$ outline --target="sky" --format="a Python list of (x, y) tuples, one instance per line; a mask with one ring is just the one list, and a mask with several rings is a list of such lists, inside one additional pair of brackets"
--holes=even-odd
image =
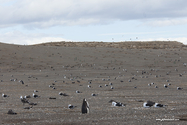
[(181, 43), (187, 44), (187, 0), (0, 0), (0, 42), (14, 44), (29, 45), (48, 42), (71, 41), (77, 42), (78, 41), (118, 42), (125, 41), (151, 41), (155, 40), (174, 41), (183, 42)]

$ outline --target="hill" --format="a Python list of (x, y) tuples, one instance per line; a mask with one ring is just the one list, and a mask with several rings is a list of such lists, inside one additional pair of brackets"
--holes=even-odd
[(185, 45), (179, 42), (175, 41), (157, 41), (145, 42), (147, 41), (137, 42), (134, 41), (130, 42), (131, 41), (125, 42), (67, 42), (63, 41), (61, 42), (51, 42), (39, 44), (35, 44), (37, 45), (48, 46), (55, 46), (72, 47), (106, 47), (115, 48), (132, 49), (158, 49), (175, 48), (181, 48), (185, 46)]

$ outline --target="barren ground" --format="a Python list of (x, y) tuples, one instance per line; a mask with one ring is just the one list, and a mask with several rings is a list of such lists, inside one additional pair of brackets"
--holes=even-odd
[[(115, 47), (109, 46), (74, 46), (66, 47), (58, 44), (44, 44), (32, 46), (11, 45), (0, 43), (0, 94), (4, 93), (10, 97), (0, 98), (0, 124), (41, 124), (45, 125), (60, 124), (112, 124), (110, 125), (119, 124), (186, 124), (187, 116), (187, 67), (183, 64), (187, 62), (187, 51), (186, 47), (179, 43), (159, 43), (159, 45), (147, 43), (143, 45), (140, 43), (133, 43), (133, 45)], [(30, 97), (29, 101), (38, 104), (30, 109), (24, 109), (28, 104), (23, 105), (19, 98), (22, 95), (31, 95), (35, 89), (39, 91), (34, 93), (41, 97), (37, 98)], [(152, 107), (148, 108), (143, 108), (143, 102), (149, 100), (163, 104), (168, 106), (161, 108)], [(81, 107), (83, 98), (86, 98), (90, 106), (90, 114), (81, 114)], [(109, 101), (114, 99), (127, 105), (124, 107), (113, 107)], [(8, 115), (7, 113), (10, 108), (18, 114), (16, 115)], [(68, 103), (77, 106), (73, 109), (68, 109)], [(59, 92), (65, 93), (69, 96), (59, 96)], [(112, 82), (114, 89), (110, 89), (110, 82)], [(53, 84), (56, 89), (53, 89), (48, 86)], [(169, 84), (168, 88), (164, 88), (164, 84)], [(177, 86), (183, 88), (182, 90), (177, 90)], [(155, 85), (147, 86), (154, 81)], [(19, 80), (23, 80), (24, 84), (20, 84)], [(76, 89), (83, 93), (75, 93)], [(98, 96), (91, 96), (92, 92)], [(92, 79), (91, 84), (87, 82)], [(157, 120), (162, 118), (164, 121)], [(138, 48), (139, 44), (143, 46)], [(48, 99), (54, 97), (57, 99)], [(103, 86), (100, 89), (99, 85)], [(90, 85), (91, 88), (86, 87)], [(107, 83), (109, 86), (105, 86)]]

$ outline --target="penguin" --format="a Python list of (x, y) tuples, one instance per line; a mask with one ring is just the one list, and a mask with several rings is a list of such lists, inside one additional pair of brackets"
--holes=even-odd
[(8, 97), (10, 96), (3, 94), (5, 93), (2, 93), (2, 97)]
[(82, 108), (81, 112), (82, 110), (82, 114), (89, 113), (89, 105), (85, 98), (83, 99)]
[(41, 97), (33, 93), (33, 97), (36, 98)]
[(22, 96), (20, 96), (20, 99), (24, 106), (25, 103), (29, 103), (29, 101), (25, 98)]
[(148, 101), (143, 103), (143, 107), (148, 108), (154, 105), (155, 103), (156, 102)]
[(156, 104), (155, 102), (154, 107), (165, 107), (166, 105), (161, 104), (157, 103)]
[(66, 93), (59, 92), (59, 95), (68, 96)]
[(6, 114), (14, 115), (18, 114), (11, 109), (7, 111), (9, 112)]
[(120, 102), (117, 102), (113, 100), (108, 101), (111, 102), (112, 102), (112, 106), (116, 106), (121, 107), (119, 106), (124, 106), (126, 105)]
[(182, 88), (181, 87), (177, 87), (177, 90), (182, 90)]
[(71, 109), (72, 109), (76, 107), (74, 106), (70, 104), (69, 103), (68, 108)]

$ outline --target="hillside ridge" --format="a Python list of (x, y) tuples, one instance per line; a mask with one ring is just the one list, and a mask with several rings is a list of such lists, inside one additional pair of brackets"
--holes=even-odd
[(55, 46), (72, 47), (106, 47), (115, 48), (132, 49), (158, 49), (175, 48), (180, 48), (185, 47), (185, 45), (179, 42), (175, 41), (149, 41), (151, 42), (145, 41), (135, 41), (119, 42), (67, 42), (63, 41), (61, 42), (52, 42), (37, 44), (34, 45), (37, 46)]

